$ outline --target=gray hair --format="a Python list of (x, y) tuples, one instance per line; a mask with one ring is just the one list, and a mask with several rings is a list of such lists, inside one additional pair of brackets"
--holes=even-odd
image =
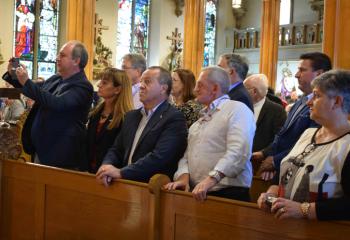
[(230, 82), (230, 78), (228, 74), (223, 68), (216, 66), (211, 66), (202, 69), (202, 72), (208, 72), (207, 79), (213, 83), (218, 84), (220, 87), (223, 94), (226, 94), (229, 90)]
[(268, 83), (267, 76), (264, 74), (252, 74), (244, 80), (244, 83), (249, 82), (255, 88), (256, 88), (260, 96), (266, 96), (268, 91)]
[(350, 111), (350, 71), (346, 70), (332, 70), (322, 74), (314, 79), (311, 84), (312, 88), (318, 87), (323, 93), (327, 94), (329, 97), (333, 97), (338, 95), (343, 97), (343, 103), (342, 110), (349, 115)]
[(80, 60), (79, 67), (82, 71), (84, 69), (88, 62), (88, 53), (84, 44), (79, 41), (75, 41), (77, 40), (69, 42), (75, 45), (74, 46), (72, 50), (72, 59), (74, 60), (79, 58)]
[(134, 53), (130, 53), (125, 55), (121, 58), (124, 60), (126, 60), (130, 61), (132, 67), (136, 69), (140, 69), (141, 70), (141, 74), (145, 71), (147, 66), (146, 65), (146, 61), (144, 56), (140, 54)]
[(167, 92), (166, 92), (168, 96), (170, 95), (172, 87), (172, 78), (170, 72), (164, 68), (159, 66), (152, 66), (147, 69), (152, 70), (158, 70), (159, 72), (158, 80), (159, 84), (163, 85), (167, 85)]
[(237, 54), (229, 53), (228, 54), (224, 54), (220, 56), (220, 57), (225, 59), (229, 68), (234, 68), (241, 80), (244, 80), (246, 77), (249, 69), (248, 62), (246, 58)]

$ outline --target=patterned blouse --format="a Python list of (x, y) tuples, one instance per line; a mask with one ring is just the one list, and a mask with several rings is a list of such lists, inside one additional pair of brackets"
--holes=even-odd
[(199, 116), (199, 112), (203, 107), (204, 106), (194, 100), (190, 100), (180, 106), (176, 105), (174, 105), (177, 109), (183, 113), (186, 119), (188, 129), (191, 125), (198, 120)]

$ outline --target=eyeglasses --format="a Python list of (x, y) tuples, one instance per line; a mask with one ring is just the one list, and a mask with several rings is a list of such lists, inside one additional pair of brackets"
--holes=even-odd
[(315, 143), (309, 143), (301, 153), (294, 157), (291, 157), (291, 158), (287, 160), (292, 163), (299, 168), (299, 167), (303, 167), (305, 165), (304, 161), (305, 157), (315, 150), (317, 146)]

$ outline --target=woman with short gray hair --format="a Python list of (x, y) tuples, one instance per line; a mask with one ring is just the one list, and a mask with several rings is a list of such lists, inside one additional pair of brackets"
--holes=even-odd
[(340, 70), (335, 70), (324, 73), (312, 81), (313, 92), (313, 96), (307, 103), (310, 108), (310, 117), (322, 126), (318, 128), (310, 128), (305, 131), (288, 155), (281, 161), (281, 170), (279, 178), (279, 185), (272, 185), (266, 193), (262, 193), (258, 201), (259, 207), (265, 209), (271, 209), (277, 218), (301, 218), (325, 220), (350, 220), (350, 123), (348, 120), (350, 109), (349, 105), (350, 101), (350, 71)]

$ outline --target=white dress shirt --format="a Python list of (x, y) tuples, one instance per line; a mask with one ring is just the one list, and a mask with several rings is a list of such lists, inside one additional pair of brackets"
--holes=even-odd
[(252, 179), (252, 168), (250, 160), (252, 151), (253, 140), (256, 128), (252, 111), (244, 104), (240, 102), (230, 100), (227, 95), (224, 95), (216, 100), (206, 109), (206, 114), (191, 126), (189, 130), (188, 142), (188, 146), (183, 158), (179, 162), (177, 171), (174, 177), (175, 180), (185, 173), (189, 173), (190, 177), (190, 185), (193, 187), (206, 178), (211, 170), (216, 170), (222, 172), (226, 176), (209, 191), (216, 191), (230, 186), (250, 187)]
[(147, 112), (143, 106), (141, 110), (142, 117), (137, 130), (135, 134), (134, 139), (131, 150), (129, 156), (128, 160), (128, 164), (129, 166), (132, 162), (132, 157), (139, 139), (141, 136), (144, 129), (152, 116), (157, 109), (164, 101), (163, 101), (160, 103), (152, 109), (148, 111)]
[(254, 114), (255, 122), (257, 122), (259, 115), (264, 104), (266, 100), (266, 97), (265, 97), (253, 105), (254, 109)]
[(141, 101), (140, 100), (139, 92), (140, 90), (140, 83), (135, 83), (137, 84), (132, 85), (132, 92), (134, 107), (134, 109), (138, 109), (142, 107), (143, 107), (143, 105)]

